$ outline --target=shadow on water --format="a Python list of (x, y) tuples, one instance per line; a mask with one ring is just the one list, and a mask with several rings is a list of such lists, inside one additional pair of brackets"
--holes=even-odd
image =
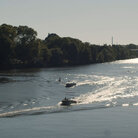
[[(21, 82), (32, 81), (34, 79), (30, 78), (23, 78), (25, 79), (21, 78), (23, 79), (18, 78), (14, 78), (14, 79), (6, 77), (0, 77), (0, 84), (12, 83), (17, 82)], [(24, 77), (25, 77), (25, 76), (24, 75)]]
[(5, 77), (0, 77), (0, 83), (6, 83), (13, 82), (13, 80), (9, 78)]
[(20, 82), (30, 80), (35, 77), (37, 77), (36, 73), (40, 71), (39, 70), (33, 69), (27, 69), (29, 70), (25, 69), (27, 70), (14, 70), (4, 71), (0, 71), (0, 84), (7, 83), (16, 82)]

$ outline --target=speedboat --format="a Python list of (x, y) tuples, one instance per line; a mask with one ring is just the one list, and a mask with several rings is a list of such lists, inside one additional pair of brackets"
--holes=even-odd
[(72, 87), (76, 85), (76, 83), (74, 82), (69, 82), (67, 83), (66, 83), (65, 87)]
[(74, 103), (78, 103), (74, 100), (72, 100), (65, 97), (62, 101), (61, 104), (61, 105), (66, 106), (68, 106)]

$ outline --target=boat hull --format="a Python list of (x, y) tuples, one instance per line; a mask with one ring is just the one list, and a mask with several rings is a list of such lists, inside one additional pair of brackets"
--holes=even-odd
[(67, 99), (66, 99), (62, 100), (62, 101), (61, 105), (66, 106), (68, 106), (74, 103), (78, 103), (76, 101)]
[(65, 87), (72, 87), (76, 85), (76, 83), (72, 82), (74, 83), (66, 83)]

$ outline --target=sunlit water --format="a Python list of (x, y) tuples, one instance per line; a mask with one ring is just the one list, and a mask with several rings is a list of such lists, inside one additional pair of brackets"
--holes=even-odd
[[(37, 115), (40, 119), (42, 115), (52, 114), (59, 113), (65, 114), (73, 112), (87, 111), (96, 109), (98, 110), (110, 108), (115, 111), (117, 106), (122, 108), (129, 107), (134, 107), (138, 106), (138, 59), (131, 59), (129, 60), (125, 60), (108, 63), (100, 64), (96, 64), (83, 66), (73, 67), (56, 68), (42, 69), (18, 70), (4, 71), (0, 73), (0, 77), (6, 77), (11, 81), (3, 83), (0, 83), (0, 118), (11, 117), (27, 116), (29, 117)], [(77, 101), (77, 104), (72, 105), (68, 107), (61, 106), (59, 102), (65, 97), (71, 98)], [(68, 81), (76, 82), (77, 86), (70, 88), (66, 88), (65, 85)], [(59, 77), (61, 78), (61, 82), (58, 81)]]

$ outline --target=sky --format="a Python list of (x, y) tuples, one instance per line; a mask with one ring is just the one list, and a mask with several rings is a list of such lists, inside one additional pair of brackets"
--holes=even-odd
[(25, 25), (32, 28), (37, 31), (38, 35), (37, 37), (41, 39), (45, 39), (49, 33), (55, 33), (62, 37), (71, 37), (79, 39), (84, 42), (89, 42), (92, 44), (111, 44), (111, 39), (113, 35), (114, 44), (128, 44), (132, 43), (134, 44), (138, 44), (138, 0), (0, 0), (0, 25), (4, 23), (9, 24), (14, 26)]

